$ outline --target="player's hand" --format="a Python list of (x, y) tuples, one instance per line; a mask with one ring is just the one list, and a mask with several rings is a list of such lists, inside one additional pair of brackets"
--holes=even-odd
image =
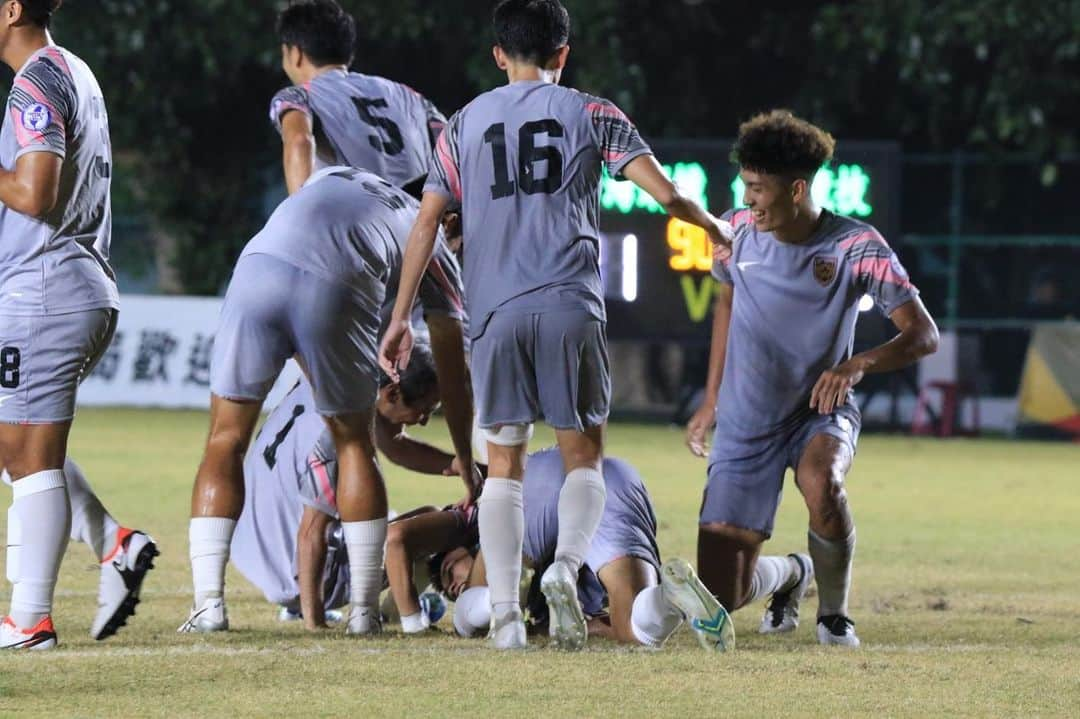
[(686, 443), (692, 454), (698, 457), (706, 457), (708, 453), (708, 437), (715, 425), (715, 406), (713, 402), (705, 401), (694, 414), (687, 424), (686, 437)]
[(860, 363), (856, 358), (852, 358), (829, 370), (822, 373), (812, 390), (809, 403), (810, 409), (815, 409), (822, 415), (831, 414), (836, 408), (845, 403), (850, 390), (861, 381), (865, 373)]
[(406, 320), (391, 320), (382, 340), (379, 351), (379, 364), (383, 371), (396, 383), (400, 382), (400, 371), (407, 367), (413, 345), (413, 334), (410, 321)]
[(459, 473), (466, 487), (468, 503), (466, 507), (474, 505), (479, 500), (482, 490), (484, 481), (484, 477), (476, 463), (472, 462)]

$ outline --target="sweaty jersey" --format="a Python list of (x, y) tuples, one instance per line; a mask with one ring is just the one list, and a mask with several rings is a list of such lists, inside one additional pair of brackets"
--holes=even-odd
[[(299, 191), (284, 200), (273, 213), (262, 230), (247, 244), (241, 255), (268, 254), (327, 280), (352, 288), (376, 317), (396, 295), (405, 245), (419, 208), (415, 199), (376, 175), (352, 168), (330, 167), (313, 174)], [(433, 260), (424, 276), (419, 297), (425, 311), (439, 312), (464, 320), (465, 314), (459, 267), (453, 254), (440, 238)]]
[(452, 117), (438, 140), (425, 191), (438, 193), (461, 205), (466, 293), (472, 317), (471, 335), (480, 337), (493, 311), (535, 312), (561, 308), (584, 308), (601, 321), (605, 316), (599, 261), (599, 217), (598, 194), (602, 162), (616, 178), (632, 159), (651, 152), (627, 117), (607, 100), (542, 81), (521, 81), (482, 94)]
[(34, 218), (0, 205), (0, 314), (25, 316), (61, 314), (85, 310), (120, 307), (114, 273), (108, 263), (111, 228), (110, 180), (111, 156), (108, 123), (102, 92), (91, 70), (83, 61), (63, 48), (51, 45), (36, 51), (15, 75), (0, 133), (0, 167), (14, 172), (18, 158), (27, 153), (46, 152), (59, 156), (62, 160), (56, 205), (43, 218)]
[(319, 148), (316, 169), (330, 165), (352, 166), (373, 172), (401, 188), (422, 179), (428, 171), (434, 141), (447, 120), (430, 101), (407, 86), (381, 77), (340, 70), (323, 72), (305, 85), (288, 87), (278, 92), (271, 101), (270, 118), (280, 133), (282, 116), (293, 109), (311, 117)]
[(733, 285), (734, 293), (723, 376), (717, 402), (717, 438), (758, 439), (786, 431), (810, 415), (809, 396), (821, 373), (852, 357), (859, 299), (868, 294), (886, 316), (919, 294), (895, 253), (873, 226), (823, 210), (820, 225), (806, 243), (799, 245), (783, 244), (770, 233), (756, 230), (750, 210), (732, 210), (722, 216), (736, 228), (732, 253), (716, 253), (712, 274), (718, 281)]

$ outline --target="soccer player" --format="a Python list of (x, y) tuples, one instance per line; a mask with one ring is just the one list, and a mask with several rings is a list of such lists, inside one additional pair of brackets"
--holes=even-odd
[[(216, 336), (211, 368), (210, 432), (193, 491), (190, 550), (195, 592), (194, 609), (179, 631), (213, 632), (228, 629), (223, 590), (230, 543), (244, 500), (243, 460), (263, 401), (287, 360), (294, 355), (313, 388), (314, 410), (324, 418), (335, 447), (341, 478), (338, 501), (353, 583), (351, 627), (360, 635), (381, 631), (377, 609), (387, 517), (386, 489), (374, 455), (373, 419), (380, 378), (376, 354), (381, 310), (387, 297), (394, 297), (407, 230), (415, 219), (418, 202), (376, 175), (352, 168), (330, 167), (313, 174), (299, 191), (285, 200), (241, 253), (227, 291)], [(458, 454), (467, 490), (475, 493), (475, 471), (467, 441), (465, 454)], [(448, 413), (448, 417), (471, 417), (471, 404)], [(463, 346), (453, 366), (465, 367)], [(471, 424), (457, 432), (470, 438)]]
[(602, 474), (603, 435), (611, 396), (605, 333), (605, 313), (598, 264), (598, 186), (603, 162), (614, 176), (625, 176), (654, 197), (670, 214), (705, 228), (715, 242), (725, 242), (722, 223), (684, 195), (670, 182), (628, 118), (609, 101), (557, 85), (568, 56), (569, 16), (558, 0), (505, 0), (494, 9), (495, 63), (506, 72), (509, 84), (481, 95), (453, 116), (438, 141), (419, 216), (409, 240), (399, 296), (381, 348), (380, 362), (392, 377), (407, 363), (412, 338), (408, 315), (417, 283), (432, 249), (441, 216), (452, 203), (461, 205), (465, 225), (463, 237), (466, 296), (471, 315), (472, 373), (480, 427), (485, 430), (491, 464), (479, 509), (480, 540), (486, 557), (492, 604), (493, 647), (504, 649), (525, 648), (526, 638), (518, 596), (523, 526), (521, 480), (532, 424), (542, 417), (555, 429), (567, 479), (560, 493), (558, 550), (541, 583), (552, 610), (556, 644), (571, 650), (583, 647), (588, 634), (573, 586), (604, 508), (605, 486)]
[[(798, 624), (798, 605), (815, 571), (819, 598), (817, 634), (822, 644), (859, 646), (847, 604), (856, 534), (843, 483), (854, 456), (861, 418), (851, 390), (868, 373), (887, 372), (904, 367), (937, 350), (938, 332), (899, 259), (874, 227), (817, 207), (810, 190), (813, 176), (832, 156), (835, 142), (827, 132), (783, 110), (754, 116), (741, 126), (734, 152), (745, 186), (745, 208), (727, 213), (736, 231), (732, 252), (718, 247), (712, 272), (722, 287), (713, 322), (710, 367), (704, 403), (688, 425), (688, 442), (693, 453), (704, 456), (706, 433), (715, 424), (698, 534), (698, 569), (705, 583), (729, 611), (771, 594), (773, 599), (759, 629), (765, 633), (792, 631)], [(795, 481), (809, 509), (809, 563), (803, 555), (757, 558), (763, 543), (771, 534), (787, 466), (795, 470)], [(852, 356), (858, 300), (868, 294), (895, 325), (899, 334), (880, 346)]]
[[(619, 641), (659, 647), (686, 619), (705, 650), (722, 651), (734, 647), (734, 633), (728, 616), (683, 560), (671, 559), (661, 567), (656, 538), (657, 525), (651, 499), (640, 476), (632, 466), (620, 459), (604, 458), (603, 471), (607, 497), (604, 512), (575, 583), (575, 600), (582, 603), (592, 633)], [(476, 544), (476, 528), (457, 508), (414, 515), (394, 522), (388, 533), (386, 570), (400, 614), (421, 616), (411, 572), (417, 558), (435, 553), (431, 575), (438, 578), (436, 585), (455, 601), (454, 623), (459, 635), (469, 637), (488, 630), (491, 611), (483, 551), (474, 558), (467, 548)], [(558, 508), (560, 491), (565, 481), (561, 455), (556, 448), (529, 454), (523, 480), (525, 525), (523, 559), (539, 573), (554, 559), (558, 538)], [(561, 620), (557, 615), (548, 615), (549, 623)], [(603, 618), (605, 603), (609, 613)]]
[(428, 171), (432, 148), (445, 123), (445, 118), (428, 99), (406, 86), (384, 78), (349, 71), (356, 39), (354, 20), (333, 0), (295, 0), (279, 14), (278, 32), (282, 45), (282, 66), (293, 85), (278, 92), (271, 101), (270, 118), (282, 137), (284, 173), (289, 194), (294, 193), (314, 170), (327, 165), (346, 165), (370, 170), (418, 198)]
[(0, 3), (0, 59), (16, 73), (0, 129), (0, 417), (0, 463), (12, 477), (14, 501), (9, 511), (8, 544), (18, 547), (18, 571), (13, 576), (10, 611), (0, 624), (0, 648), (48, 649), (58, 642), (51, 614), (58, 571), (68, 541), (71, 512), (64, 468), (78, 385), (106, 349), (114, 331), (119, 303), (115, 277), (107, 262), (111, 234), (109, 129), (102, 93), (91, 70), (75, 55), (53, 43), (47, 27), (61, 0), (22, 0)]

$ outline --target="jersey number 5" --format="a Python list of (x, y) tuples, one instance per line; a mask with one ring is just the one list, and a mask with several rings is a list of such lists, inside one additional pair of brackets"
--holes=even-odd
[(371, 113), (371, 108), (387, 108), (387, 101), (382, 98), (366, 98), (354, 97), (352, 99), (363, 122), (379, 130), (379, 136), (368, 136), (371, 146), (387, 155), (393, 156), (399, 154), (404, 148), (404, 142), (399, 126), (390, 119)]
[[(546, 119), (524, 123), (518, 134), (518, 187), (527, 194), (552, 194), (562, 186), (563, 157), (558, 148), (552, 145), (536, 146), (536, 135), (546, 134), (550, 138), (560, 138), (564, 136), (564, 128), (556, 119)], [(484, 143), (491, 143), (492, 149), (495, 183), (491, 187), (492, 200), (514, 195), (516, 191), (515, 182), (510, 178), (506, 148), (505, 123), (498, 123), (490, 126), (483, 135)], [(534, 169), (535, 164), (546, 160), (547, 165), (545, 178), (536, 178)]]

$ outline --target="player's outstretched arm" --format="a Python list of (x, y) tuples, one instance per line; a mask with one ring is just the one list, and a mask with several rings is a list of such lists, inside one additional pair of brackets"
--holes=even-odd
[(388, 526), (386, 543), (385, 566), (391, 592), (400, 615), (404, 617), (415, 614), (421, 610), (413, 577), (413, 566), (415, 559), (425, 555), (449, 550), (465, 541), (457, 512), (437, 510), (432, 507), (423, 512), (414, 511), (405, 519), (398, 519)]
[(402, 425), (393, 423), (377, 414), (375, 422), (375, 438), (376, 446), (391, 463), (417, 473), (444, 476), (451, 472), (455, 456), (434, 446), (409, 436)]
[(463, 326), (460, 320), (444, 315), (431, 314), (427, 318), (427, 324), (430, 332), (432, 353), (439, 382), (440, 397), (451, 437), (458, 460), (458, 469), (471, 504), (479, 497), (481, 478), (475, 467), (472, 455), (472, 427), (474, 410), (470, 377), (466, 359)]
[(718, 283), (714, 308), (707, 381), (701, 405), (688, 422), (686, 439), (687, 445), (692, 453), (700, 458), (708, 455), (708, 437), (715, 423), (716, 402), (723, 373), (726, 356), (726, 348), (732, 308), (734, 287), (726, 283)]
[(288, 194), (291, 195), (298, 191), (312, 174), (315, 160), (316, 145), (311, 117), (307, 113), (298, 111), (288, 111), (281, 118), (281, 132), (283, 147), (283, 167)]
[(829, 414), (845, 401), (848, 393), (866, 374), (887, 372), (903, 368), (937, 351), (939, 336), (937, 326), (920, 299), (917, 295), (910, 301), (896, 308), (889, 316), (900, 333), (886, 343), (861, 353), (822, 374), (812, 390), (809, 406), (822, 414)]
[(733, 229), (730, 224), (717, 218), (708, 212), (692, 199), (682, 194), (677, 187), (665, 174), (654, 156), (649, 153), (638, 157), (628, 163), (622, 171), (625, 177), (653, 197), (671, 216), (701, 227), (707, 231), (713, 243), (730, 246), (733, 238)]
[(0, 201), (8, 208), (32, 217), (43, 217), (53, 209), (57, 202), (62, 162), (62, 158), (57, 154), (46, 151), (25, 153), (18, 158), (13, 171), (0, 169)]
[(400, 381), (400, 370), (407, 366), (412, 347), (412, 332), (409, 318), (418, 293), (420, 282), (433, 256), (436, 238), (442, 217), (450, 201), (448, 197), (436, 193), (424, 192), (418, 215), (408, 239), (399, 283), (398, 292), (391, 319), (380, 346), (379, 363), (384, 372), (396, 382)]
[(310, 506), (305, 505), (298, 532), (297, 545), (298, 583), (300, 589), (301, 611), (306, 630), (313, 630), (326, 627), (323, 591), (323, 578), (327, 553), (326, 531), (332, 519), (330, 516)]

